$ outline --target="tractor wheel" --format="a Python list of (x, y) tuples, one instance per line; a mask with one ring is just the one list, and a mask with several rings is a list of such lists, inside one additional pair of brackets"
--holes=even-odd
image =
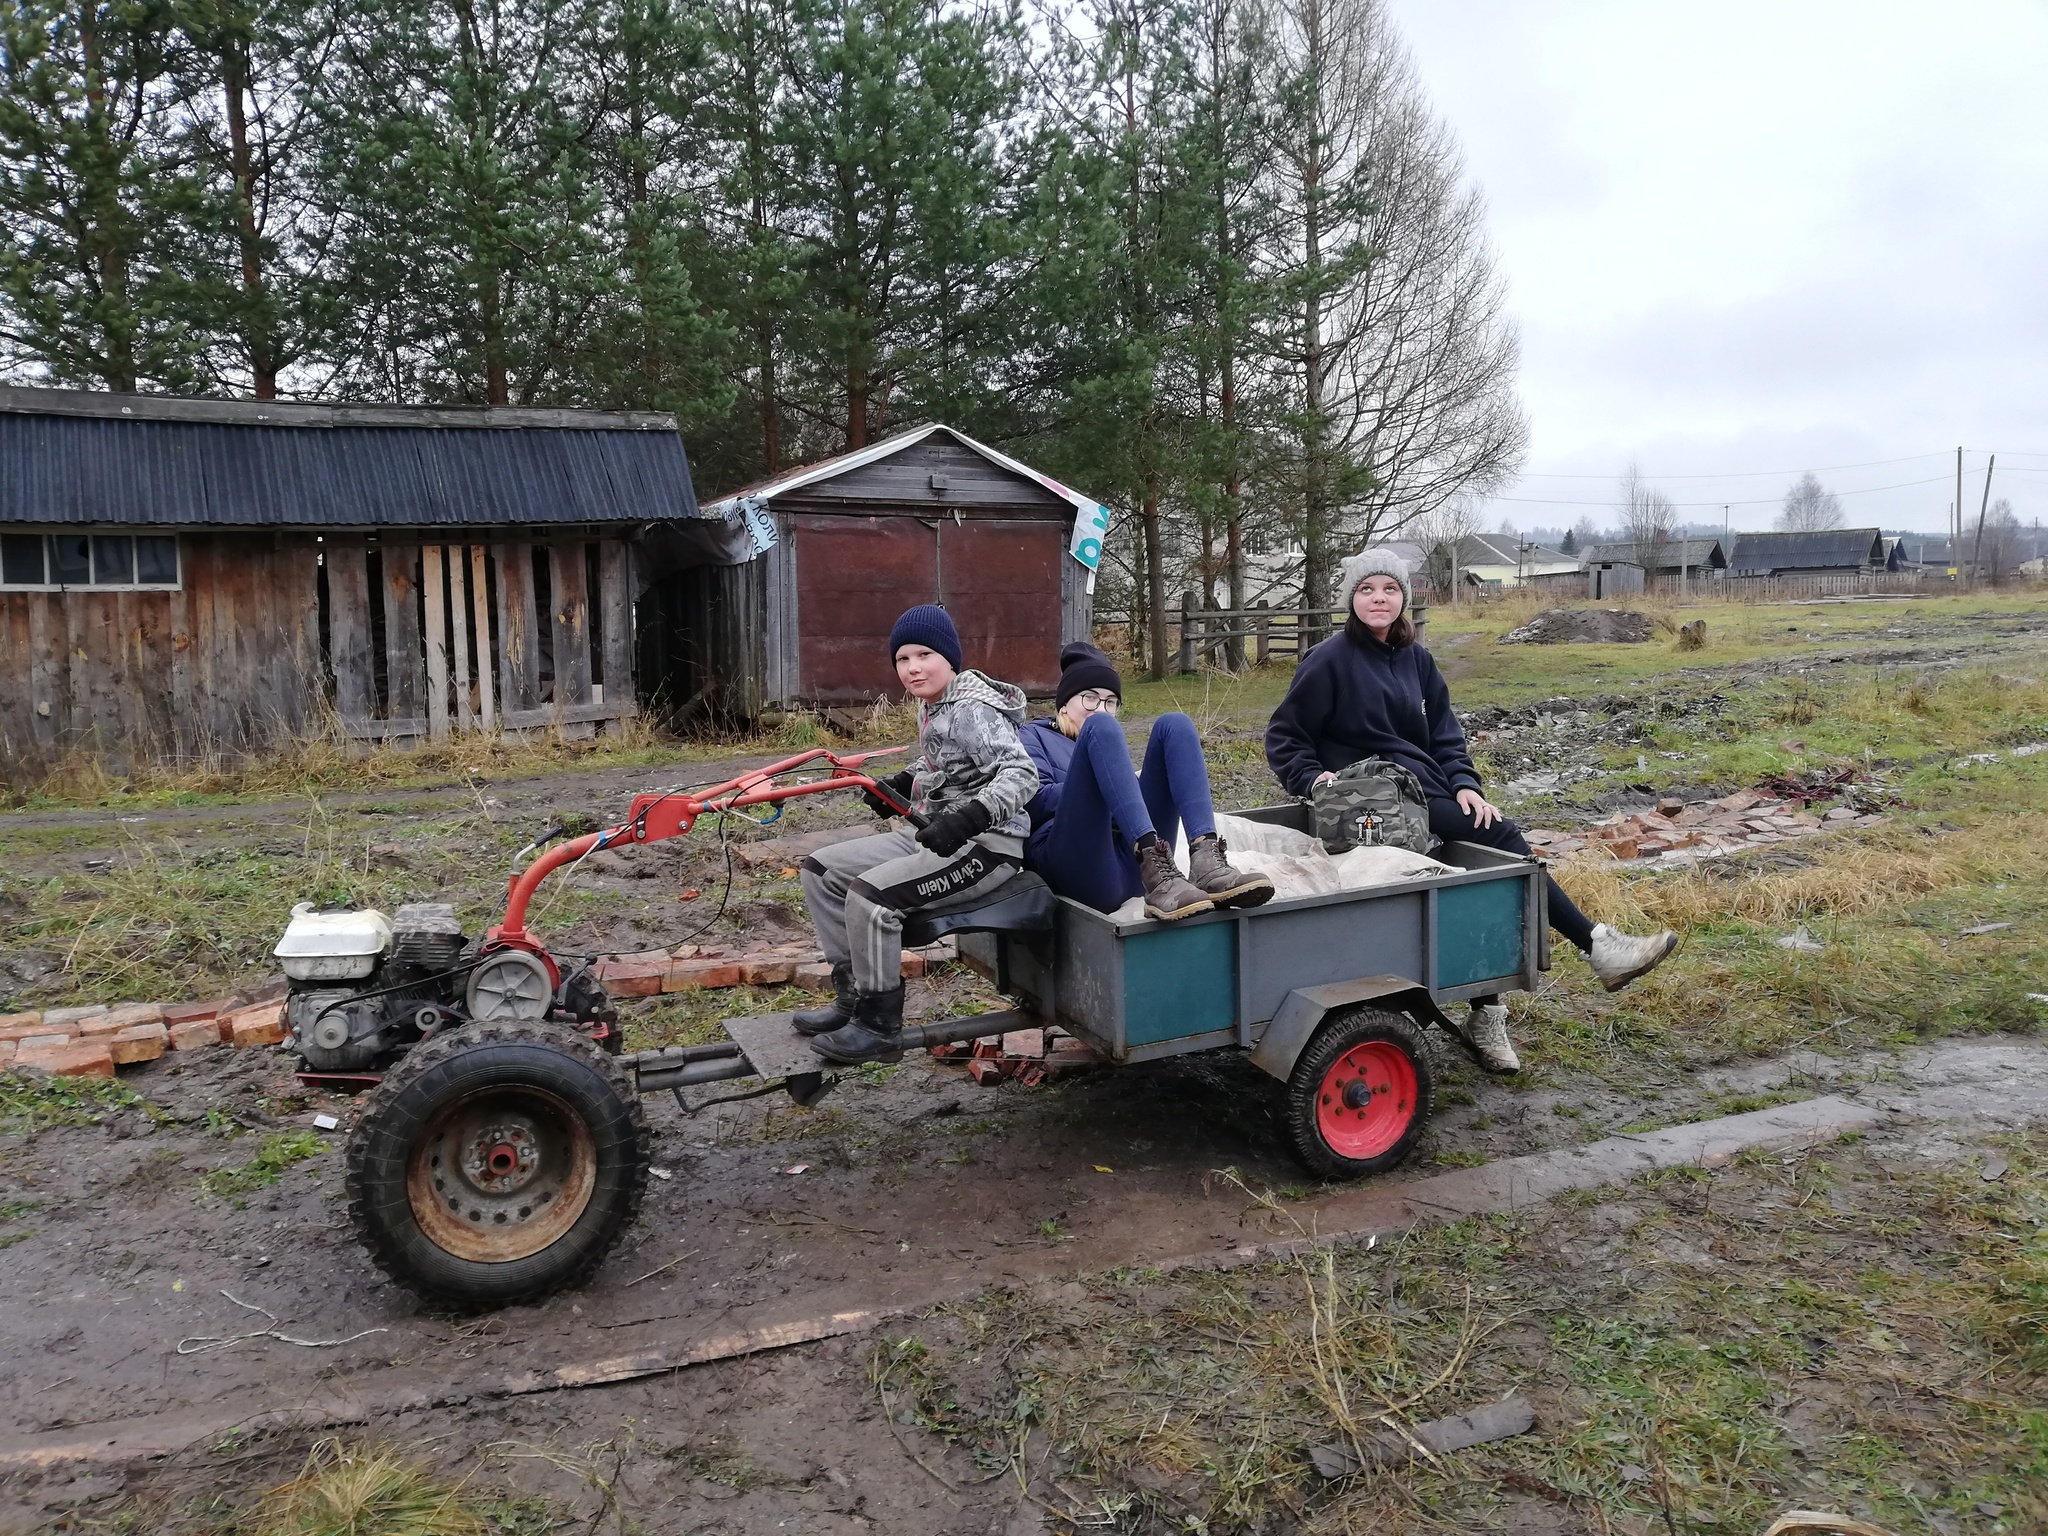
[(1367, 1006), (1335, 1012), (1324, 1022), (1297, 1060), (1287, 1088), (1287, 1124), (1294, 1152), (1310, 1171), (1325, 1178), (1346, 1179), (1385, 1171), (1401, 1163), (1429, 1118), (1433, 1102), (1433, 1072), (1418, 1031), (1405, 1017)]
[(627, 1071), (588, 1040), (556, 1026), (511, 1023), (475, 1025), (439, 1034), (409, 1052), (366, 1099), (347, 1149), (347, 1186), (352, 1224), (376, 1263), (395, 1280), (434, 1302), (464, 1308), (486, 1308), (534, 1301), (586, 1279), (606, 1257), (637, 1213), (649, 1172), (649, 1134), (640, 1100)]

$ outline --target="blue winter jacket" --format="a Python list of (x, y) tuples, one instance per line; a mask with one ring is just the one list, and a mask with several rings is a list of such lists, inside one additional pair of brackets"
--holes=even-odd
[(1395, 648), (1362, 633), (1355, 639), (1347, 631), (1316, 645), (1301, 662), (1286, 696), (1271, 718), (1265, 744), (1269, 764), (1288, 792), (1306, 798), (1319, 773), (1339, 770), (1368, 756), (1378, 756), (1410, 768), (1431, 798), (1450, 798), (1460, 789), (1481, 787), (1461, 727), (1451, 707), (1446, 684), (1428, 651), (1418, 644)]
[(1019, 731), (1020, 741), (1038, 771), (1040, 788), (1025, 808), (1030, 821), (1030, 837), (1035, 842), (1057, 813), (1064, 787), (1078, 744), (1061, 731), (1055, 718), (1048, 716), (1030, 720)]

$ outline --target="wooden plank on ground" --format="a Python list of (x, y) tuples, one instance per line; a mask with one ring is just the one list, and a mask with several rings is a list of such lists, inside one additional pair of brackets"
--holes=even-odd
[(446, 593), (443, 546), (429, 543), (421, 549), (421, 569), (429, 735), (434, 741), (445, 740), (449, 733), (449, 677), (446, 634), (447, 630)]
[(496, 666), (490, 623), (489, 552), (486, 546), (470, 546), (471, 601), (475, 639), (476, 671), (478, 694), (478, 718), (481, 729), (488, 733), (496, 730), (495, 686)]
[(605, 702), (631, 703), (635, 698), (633, 682), (634, 620), (630, 549), (623, 539), (606, 538), (599, 543), (599, 591), (596, 597), (602, 634), (602, 673)]
[(539, 705), (539, 664), (537, 618), (533, 584), (532, 545), (520, 540), (496, 545), (498, 576), (498, 610), (501, 664), (501, 705), (504, 712), (533, 709)]
[(372, 633), (365, 544), (358, 536), (329, 541), (326, 552), (328, 579), (330, 664), (335, 678), (335, 707), (344, 722), (366, 721), (376, 717), (375, 675), (371, 648)]
[(419, 545), (385, 539), (382, 551), (389, 717), (395, 719), (421, 716), (424, 712), (424, 675), (418, 574)]
[(592, 703), (588, 587), (585, 546), (582, 541), (552, 544), (549, 548), (554, 679), (553, 701), (559, 709)]
[(449, 585), (449, 613), (453, 652), (455, 719), (458, 729), (466, 733), (474, 729), (475, 722), (470, 689), (470, 605), (467, 598), (468, 552), (465, 546), (451, 545), (447, 551), (447, 570)]

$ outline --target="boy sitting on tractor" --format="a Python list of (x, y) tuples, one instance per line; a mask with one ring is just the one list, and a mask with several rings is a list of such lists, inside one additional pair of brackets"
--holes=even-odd
[(906, 912), (976, 894), (993, 894), (1021, 869), (1029, 821), (1024, 808), (1039, 789), (1039, 775), (1018, 737), (1026, 702), (1022, 690), (964, 667), (958, 631), (943, 608), (926, 604), (906, 611), (892, 629), (888, 647), (899, 681), (918, 704), (918, 755), (908, 768), (879, 782), (899, 804), (869, 791), (863, 796), (878, 816), (895, 816), (903, 805), (924, 823), (915, 830), (897, 828), (820, 850), (803, 861), (802, 882), (808, 910), (832, 970), (835, 996), (830, 1004), (794, 1015), (794, 1025), (825, 1061), (844, 1065), (901, 1059), (903, 1018), (902, 935)]

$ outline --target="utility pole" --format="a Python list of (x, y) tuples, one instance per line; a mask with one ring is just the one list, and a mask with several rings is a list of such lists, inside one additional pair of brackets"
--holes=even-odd
[(1972, 588), (1976, 586), (1979, 576), (1982, 540), (1995, 459), (1995, 452), (1988, 461), (1978, 525), (1973, 550), (1970, 581)]
[(1956, 485), (1952, 520), (1950, 573), (1952, 578), (1959, 577), (1961, 564), (1960, 557), (1961, 522), (1963, 466), (1963, 449), (1959, 446), (1956, 453)]

